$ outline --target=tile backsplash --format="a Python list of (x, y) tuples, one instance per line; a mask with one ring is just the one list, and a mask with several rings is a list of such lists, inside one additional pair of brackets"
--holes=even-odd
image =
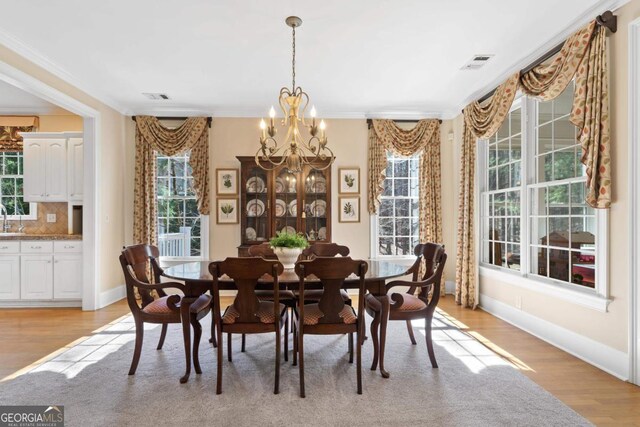
[[(25, 227), (24, 232), (27, 234), (68, 234), (68, 204), (65, 202), (56, 202), (54, 203), (37, 203), (37, 220), (23, 220), (22, 223)], [(11, 227), (10, 232), (18, 232), (19, 220), (10, 220)], [(47, 214), (56, 214), (56, 222), (50, 224), (46, 220)]]

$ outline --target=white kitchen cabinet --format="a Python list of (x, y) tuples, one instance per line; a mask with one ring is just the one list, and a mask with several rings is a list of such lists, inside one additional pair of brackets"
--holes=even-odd
[(83, 183), (84, 175), (83, 171), (84, 153), (83, 138), (71, 138), (68, 140), (67, 155), (67, 175), (68, 201), (83, 201)]
[(46, 167), (46, 149), (47, 141), (41, 140), (25, 140), (23, 145), (24, 161), (23, 197), (25, 201), (29, 202), (46, 201), (46, 175), (45, 171)]
[(53, 280), (54, 285), (53, 290), (53, 299), (80, 299), (82, 295), (82, 254), (64, 254), (62, 255), (54, 255)]
[(46, 200), (52, 202), (56, 201), (61, 202), (67, 201), (67, 140), (52, 140), (47, 143), (45, 152), (46, 168), (45, 166), (46, 183), (45, 187), (46, 191)]
[(0, 299), (4, 300), (7, 299), (20, 299), (20, 257), (17, 255), (2, 255), (0, 258)]
[(64, 202), (72, 200), (77, 201), (82, 200), (83, 194), (82, 182), (83, 178), (83, 157), (82, 134), (75, 132), (44, 133), (36, 132), (22, 132), (24, 140), (24, 176), (23, 180), (24, 200), (28, 202)]
[(51, 255), (22, 255), (20, 260), (21, 266), (20, 282), (21, 286), (21, 299), (33, 299), (44, 300), (53, 298), (53, 267)]

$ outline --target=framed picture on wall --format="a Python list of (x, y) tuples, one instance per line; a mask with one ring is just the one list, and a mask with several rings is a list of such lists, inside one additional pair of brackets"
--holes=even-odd
[(357, 167), (347, 167), (338, 169), (339, 181), (339, 194), (360, 194), (360, 169)]
[(344, 223), (349, 223), (351, 222), (356, 223), (360, 222), (360, 196), (340, 196), (339, 199), (339, 222)]
[(239, 190), (238, 183), (238, 178), (239, 174), (238, 169), (216, 169), (217, 195), (237, 195)]
[(216, 203), (216, 224), (239, 224), (238, 200), (237, 198), (217, 198)]

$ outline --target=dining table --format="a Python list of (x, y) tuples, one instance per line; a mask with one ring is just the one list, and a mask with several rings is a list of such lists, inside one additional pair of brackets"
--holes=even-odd
[[(189, 313), (189, 307), (201, 295), (208, 292), (212, 292), (213, 284), (213, 278), (209, 271), (209, 266), (212, 261), (197, 261), (178, 264), (164, 269), (162, 275), (167, 278), (184, 282), (185, 286), (184, 295), (181, 304), (181, 317), (185, 334), (186, 371), (180, 382), (187, 381), (191, 371), (191, 346), (190, 335), (188, 326), (190, 322)], [(390, 374), (384, 367), (384, 352), (386, 336), (386, 331), (389, 315), (390, 302), (385, 285), (387, 280), (407, 275), (408, 266), (384, 260), (367, 260), (368, 268), (365, 278), (366, 290), (381, 302), (381, 318), (378, 343), (379, 351), (378, 365), (382, 376), (388, 378)], [(281, 289), (297, 290), (299, 283), (299, 278), (293, 269), (286, 269), (278, 277), (279, 284)], [(219, 290), (236, 290), (234, 280), (224, 275), (219, 278)], [(347, 278), (344, 283), (343, 289), (359, 289), (359, 278), (354, 275)], [(256, 289), (273, 289), (273, 279), (266, 274), (258, 283)], [(305, 280), (305, 289), (316, 289), (321, 288), (320, 282), (311, 276)]]

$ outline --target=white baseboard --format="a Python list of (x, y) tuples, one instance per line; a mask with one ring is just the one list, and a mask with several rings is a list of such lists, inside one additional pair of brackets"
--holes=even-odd
[(562, 327), (480, 293), (480, 307), (485, 311), (511, 324), (592, 365), (624, 381), (629, 379), (629, 359), (628, 354)]
[(112, 304), (126, 297), (126, 288), (124, 284), (111, 289), (106, 291), (102, 291), (99, 296), (98, 307), (96, 308), (100, 309)]
[(0, 301), (0, 308), (55, 308), (53, 307), (61, 308), (65, 308), (82, 307), (82, 300), (9, 300), (7, 301)]

